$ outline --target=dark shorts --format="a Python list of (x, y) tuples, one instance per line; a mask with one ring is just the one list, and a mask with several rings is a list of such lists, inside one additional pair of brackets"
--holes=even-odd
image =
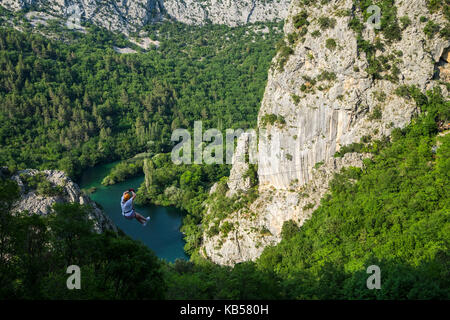
[(135, 218), (136, 216), (135, 211), (132, 212), (132, 213), (127, 216), (125, 214), (124, 216), (126, 219), (131, 220)]

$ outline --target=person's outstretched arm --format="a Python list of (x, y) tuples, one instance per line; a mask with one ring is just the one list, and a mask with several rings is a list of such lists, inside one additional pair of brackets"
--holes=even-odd
[(133, 201), (136, 197), (137, 196), (135, 192), (133, 191), (131, 191), (132, 195), (132, 197)]

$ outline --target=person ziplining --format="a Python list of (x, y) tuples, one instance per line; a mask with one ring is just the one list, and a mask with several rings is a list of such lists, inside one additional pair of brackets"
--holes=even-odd
[(129, 189), (129, 190), (124, 192), (122, 196), (121, 201), (122, 214), (126, 219), (131, 220), (135, 218), (145, 227), (147, 223), (150, 219), (150, 217), (145, 218), (140, 214), (135, 211), (134, 206), (134, 199), (136, 198), (136, 194), (133, 189)]

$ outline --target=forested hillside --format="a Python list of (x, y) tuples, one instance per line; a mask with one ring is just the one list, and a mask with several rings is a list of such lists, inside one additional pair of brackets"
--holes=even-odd
[(73, 33), (68, 43), (50, 40), (38, 34), (24, 33), (8, 28), (0, 29), (0, 135), (0, 162), (12, 168), (59, 168), (76, 177), (83, 168), (105, 161), (129, 158), (140, 152), (160, 153), (170, 151), (172, 130), (180, 127), (192, 129), (194, 120), (203, 120), (203, 127), (244, 128), (255, 126), (257, 113), (267, 77), (267, 70), (275, 50), (275, 43), (281, 36), (281, 24), (261, 24), (235, 28), (213, 25), (202, 27), (191, 27), (181, 24), (167, 23), (148, 26), (148, 30), (160, 43), (160, 47), (145, 53), (121, 54), (115, 52), (111, 46), (127, 44), (124, 38), (94, 27), (85, 35)]

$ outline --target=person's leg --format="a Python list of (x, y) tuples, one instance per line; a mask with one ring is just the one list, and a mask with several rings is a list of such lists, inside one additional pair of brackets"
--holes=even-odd
[(135, 213), (135, 216), (138, 221), (142, 224), (144, 224), (146, 222), (146, 218), (144, 218), (141, 214), (137, 213)]

